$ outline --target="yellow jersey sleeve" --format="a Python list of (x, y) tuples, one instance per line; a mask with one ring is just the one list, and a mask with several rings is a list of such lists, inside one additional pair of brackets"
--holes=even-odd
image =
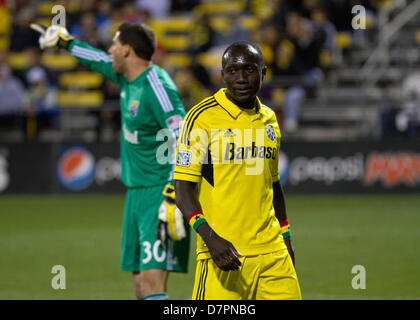
[(202, 175), (202, 166), (207, 158), (209, 146), (209, 132), (204, 123), (201, 122), (199, 118), (193, 121), (189, 121), (188, 113), (183, 123), (178, 141), (174, 175), (174, 180), (180, 180), (200, 183)]
[(280, 178), (279, 173), (278, 160), (279, 162), (278, 156), (280, 149), (281, 134), (280, 129), (278, 125), (277, 120), (275, 120), (276, 122), (274, 126), (274, 128), (276, 135), (276, 144), (277, 154), (275, 158), (271, 161), (270, 170), (271, 168), (272, 183), (277, 182)]

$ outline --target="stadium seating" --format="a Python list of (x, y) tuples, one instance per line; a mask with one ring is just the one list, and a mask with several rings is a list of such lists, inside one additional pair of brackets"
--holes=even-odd
[(98, 73), (89, 71), (81, 71), (77, 72), (64, 72), (60, 74), (59, 80), (59, 84), (61, 88), (77, 88), (92, 89), (96, 89), (100, 87), (104, 81), (103, 76)]
[(72, 108), (76, 107), (85, 108), (97, 108), (101, 106), (103, 102), (103, 93), (99, 90), (95, 90), (93, 91), (59, 91), (58, 96), (58, 102), (59, 106), (65, 108), (69, 107)]
[[(374, 86), (366, 84), (378, 74), (373, 72), (364, 75), (361, 71), (374, 50), (381, 30), (377, 26), (377, 18), (369, 12), (365, 20), (367, 31), (346, 30), (335, 33), (334, 50), (322, 50), (319, 59), (320, 65), (324, 71), (324, 78), (304, 100), (300, 113), (299, 130), (285, 134), (284, 139), (325, 140), (356, 139), (376, 135), (382, 106), (385, 99), (400, 106), (406, 98), (401, 88), (407, 76), (416, 71), (420, 55), (418, 48), (420, 41), (420, 21), (417, 17), (413, 19), (401, 29), (386, 51), (389, 62), (383, 69)], [(264, 19), (270, 18), (273, 10), (269, 1), (249, 1), (223, 0), (221, 1), (203, 1), (190, 12), (162, 18), (151, 18), (148, 22), (156, 33), (159, 46), (163, 51), (159, 62), (173, 72), (190, 65), (191, 35), (196, 23), (196, 17), (205, 14), (209, 16), (211, 25), (216, 32), (223, 33), (231, 27), (229, 13), (240, 13), (238, 24), (255, 35), (265, 23)], [(102, 76), (82, 69), (74, 57), (63, 50), (46, 52), (42, 55), (41, 64), (57, 75), (58, 82), (58, 105), (67, 110), (75, 109), (94, 110), (106, 104), (118, 109), (118, 100), (106, 100), (104, 94), (108, 97)], [(265, 102), (275, 108), (282, 108), (284, 103), (285, 83), (291, 79), (273, 79), (273, 70), (268, 70), (265, 83), (271, 85), (272, 91)], [(0, 50), (8, 48), (10, 43), (11, 15), (4, 7), (0, 7)], [(220, 67), (220, 48), (216, 47), (199, 54), (198, 61), (211, 72)], [(36, 22), (49, 26), (53, 6), (61, 3), (57, 1), (41, 1), (36, 4)], [(8, 55), (9, 64), (16, 71), (24, 71), (28, 66), (28, 58), (24, 52), (13, 52)], [(270, 44), (262, 43), (261, 46), (266, 63), (270, 65), (275, 59), (275, 52)], [(397, 16), (405, 7), (394, 8), (392, 1), (381, 1), (381, 5), (388, 8), (390, 21)], [(116, 18), (112, 17), (109, 35), (110, 39), (123, 20), (123, 16), (116, 14)], [(80, 12), (81, 2), (66, 2), (66, 9), (69, 14)]]
[(0, 6), (0, 35), (7, 35), (10, 33), (11, 29), (11, 19), (9, 11), (5, 8), (7, 7)]
[(221, 15), (225, 14), (229, 12), (241, 12), (244, 10), (245, 6), (245, 2), (243, 1), (208, 1), (202, 3), (195, 8), (195, 13), (206, 13), (212, 15), (221, 14)]
[[(37, 12), (39, 16), (50, 16), (52, 11), (53, 7), (57, 5), (63, 5), (63, 1), (40, 1), (37, 5)], [(79, 11), (81, 5), (80, 1), (67, 1), (66, 0), (65, 5), (66, 12), (71, 13), (75, 13)]]
[[(367, 74), (362, 73), (364, 65), (369, 58), (376, 46), (380, 30), (374, 28), (369, 31), (369, 41), (359, 44), (355, 42), (357, 32), (361, 35), (363, 31), (354, 31), (353, 35), (349, 33), (338, 33), (335, 41), (340, 52), (340, 58), (334, 62), (335, 57), (330, 57), (329, 65), (331, 69), (323, 83), (318, 89), (316, 97), (310, 98), (305, 101), (301, 110), (300, 127), (298, 131), (288, 135), (288, 139), (305, 140), (353, 140), (380, 136), (380, 120), (382, 109), (387, 105), (401, 106), (407, 98), (403, 91), (403, 84), (406, 77), (417, 70), (420, 57), (418, 49), (420, 20), (416, 18), (411, 20), (398, 31), (398, 36), (390, 42), (390, 46), (386, 51), (390, 63), (386, 65), (376, 83), (370, 86), (369, 81), (376, 77), (376, 72), (381, 72), (380, 67)], [(401, 10), (394, 10), (389, 19), (392, 20)]]
[[(42, 55), (41, 60), (42, 65), (50, 69), (57, 71), (62, 71), (73, 70), (78, 64), (77, 59), (70, 55), (66, 53), (46, 53)], [(9, 54), (8, 58), (8, 62), (10, 66), (14, 69), (21, 70), (27, 68), (28, 64), (28, 60), (27, 55), (23, 52), (14, 52)]]
[(26, 68), (28, 64), (27, 58), (25, 54), (23, 53), (10, 53), (8, 57), (8, 63), (10, 67), (17, 70), (21, 70)]
[(53, 53), (43, 54), (42, 59), (41, 61), (44, 66), (50, 69), (58, 71), (62, 71), (73, 70), (78, 64), (78, 60), (69, 54), (64, 52), (62, 53)]

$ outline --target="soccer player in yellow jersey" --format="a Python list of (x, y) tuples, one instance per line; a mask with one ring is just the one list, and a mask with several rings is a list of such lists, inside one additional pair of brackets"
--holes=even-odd
[(222, 57), (222, 75), (226, 86), (191, 109), (185, 117), (178, 141), (175, 175), (176, 204), (197, 233), (197, 267), (192, 299), (232, 300), (241, 299), (302, 299), (294, 264), (294, 251), (291, 241), (284, 197), (278, 174), (278, 154), (280, 146), (280, 131), (274, 112), (260, 102), (257, 96), (266, 72), (260, 47), (250, 42), (240, 41), (234, 43), (227, 48)]

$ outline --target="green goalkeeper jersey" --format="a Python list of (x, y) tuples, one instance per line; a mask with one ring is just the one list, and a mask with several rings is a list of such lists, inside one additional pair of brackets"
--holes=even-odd
[(152, 65), (133, 81), (129, 82), (124, 76), (116, 74), (113, 69), (111, 57), (104, 52), (92, 47), (81, 41), (73, 40), (68, 47), (69, 52), (77, 58), (79, 62), (109, 79), (120, 88), (121, 128), (121, 178), (126, 187), (148, 187), (166, 183), (171, 183), (173, 178), (173, 161), (176, 143), (181, 123), (185, 115), (185, 111), (180, 96), (174, 83), (166, 71), (156, 65)]

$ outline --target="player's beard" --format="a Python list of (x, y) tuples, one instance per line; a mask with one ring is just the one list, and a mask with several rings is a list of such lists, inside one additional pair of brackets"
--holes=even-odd
[(115, 73), (118, 75), (120, 75), (124, 73), (124, 64), (120, 61), (114, 57), (112, 65), (113, 68)]

